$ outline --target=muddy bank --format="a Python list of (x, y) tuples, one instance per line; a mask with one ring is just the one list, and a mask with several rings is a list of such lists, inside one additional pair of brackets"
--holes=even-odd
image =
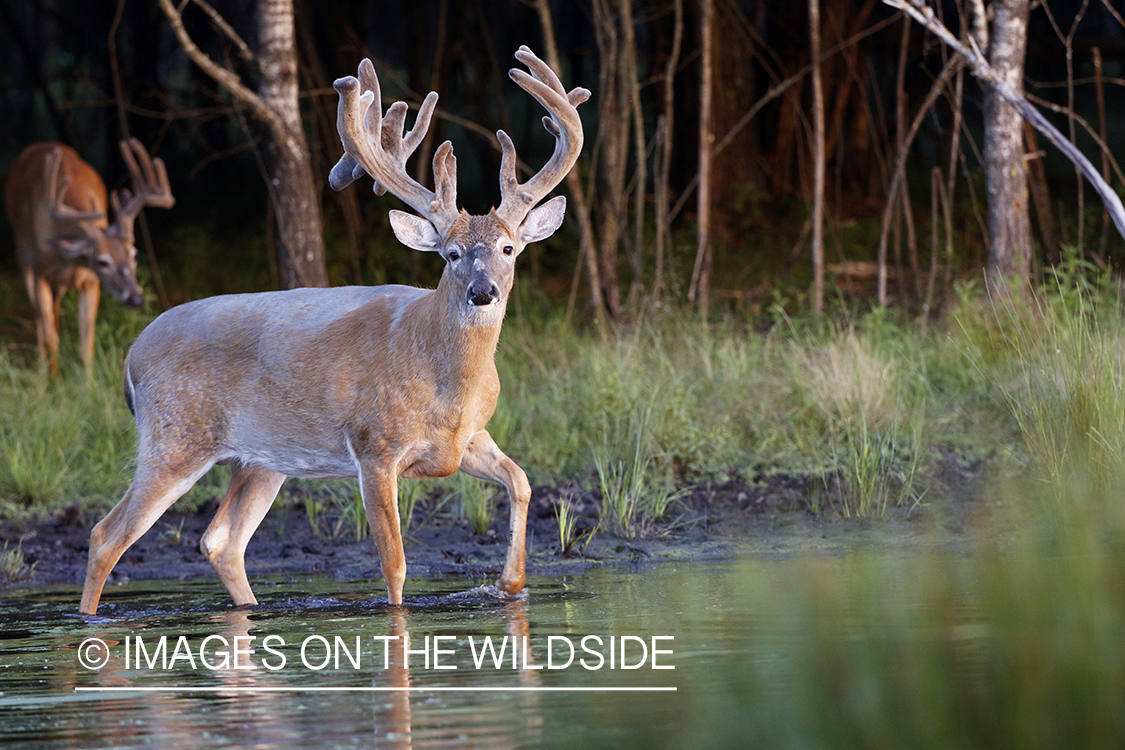
[[(832, 553), (862, 546), (896, 548), (959, 547), (974, 516), (988, 507), (979, 496), (983, 466), (946, 453), (917, 505), (889, 510), (884, 518), (846, 519), (839, 504), (824, 495), (819, 477), (776, 475), (693, 488), (667, 518), (647, 529), (649, 535), (623, 539), (599, 528), (588, 545), (582, 540), (563, 556), (554, 509), (561, 494), (570, 496), (578, 515), (576, 530), (580, 533), (598, 526), (596, 495), (580, 487), (535, 487), (529, 511), (527, 568), (530, 575), (576, 574), (599, 566), (641, 567), (662, 562), (705, 562), (745, 554)], [(381, 593), (378, 554), (371, 538), (356, 540), (353, 527), (334, 535), (321, 527), (316, 534), (301, 503), (290, 503), (287, 508), (271, 511), (249, 544), (245, 561), (251, 584), (261, 576), (315, 574), (346, 580), (370, 579)], [(507, 503), (496, 507), (490, 529), (483, 535), (471, 533), (466, 521), (419, 508), (405, 539), (409, 576), (455, 575), (483, 583), (496, 578), (503, 564), (507, 540)], [(4, 523), (0, 543), (21, 544), (27, 569), (18, 579), (0, 582), (5, 587), (50, 584), (80, 584), (84, 578), (90, 527), (99, 519), (75, 507), (53, 520), (38, 524)], [(114, 570), (109, 584), (149, 578), (187, 579), (215, 576), (199, 549), (199, 542), (218, 504), (216, 499), (198, 513), (182, 514), (172, 510), (126, 552)]]

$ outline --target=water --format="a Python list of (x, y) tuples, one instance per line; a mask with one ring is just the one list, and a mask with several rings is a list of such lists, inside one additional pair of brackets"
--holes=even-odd
[[(405, 611), (370, 596), (381, 582), (346, 583), (322, 578), (256, 581), (262, 608), (236, 612), (217, 582), (146, 581), (106, 589), (99, 618), (77, 617), (77, 587), (15, 590), (0, 598), (0, 744), (6, 747), (504, 748), (515, 747), (840, 747), (1122, 747), (1125, 738), (1125, 549), (1098, 544), (1087, 550), (1008, 546), (966, 554), (870, 551), (749, 558), (717, 566), (667, 564), (634, 570), (604, 570), (567, 578), (531, 578), (527, 601), (501, 601), (462, 578), (408, 580)], [(79, 657), (95, 657), (91, 637), (107, 644), (109, 661), (97, 671), (83, 667)], [(499, 666), (483, 655), (485, 637), (504, 649)], [(237, 647), (239, 668), (210, 669)], [(579, 650), (572, 663), (559, 669), (568, 655), (565, 638)], [(412, 650), (403, 667), (403, 634)], [(145, 644), (138, 664), (137, 638)]]
[[(7, 591), (1, 603), (0, 743), (7, 747), (183, 747), (187, 746), (324, 747), (430, 747), (617, 746), (632, 741), (668, 739), (678, 732), (678, 715), (694, 682), (740, 646), (720, 637), (725, 619), (746, 615), (723, 609), (721, 588), (730, 568), (690, 567), (639, 572), (613, 571), (566, 579), (531, 579), (527, 601), (500, 601), (461, 579), (407, 581), (407, 610), (395, 611), (369, 596), (376, 583), (322, 580), (270, 581), (258, 586), (261, 609), (233, 611), (217, 582), (145, 581), (107, 589), (98, 618), (75, 617), (80, 592), (74, 586)], [(108, 645), (109, 662), (95, 672), (80, 665), (80, 643), (94, 637)], [(255, 651), (239, 655), (239, 669), (210, 669), (202, 661), (220, 666), (237, 638)], [(707, 606), (686, 609), (685, 589), (711, 590)], [(577, 652), (573, 663), (561, 669), (569, 654), (566, 642), (558, 638), (548, 666), (547, 636), (567, 636)], [(645, 666), (622, 670), (617, 639), (610, 669), (609, 638), (626, 636), (625, 664)], [(93, 692), (82, 688), (123, 689), (177, 687), (173, 692)], [(331, 692), (311, 688), (411, 688), (410, 691)], [(409, 667), (403, 670), (401, 641), (384, 639), (409, 633)], [(338, 635), (346, 651), (319, 669)], [(494, 651), (482, 661), (485, 636), (492, 637)], [(673, 636), (654, 642), (663, 653), (651, 655), (652, 636)], [(156, 655), (160, 637), (167, 636), (164, 655)], [(617, 692), (586, 692), (606, 687), (631, 689)], [(95, 660), (102, 654), (85, 648), (81, 654)], [(665, 693), (632, 688), (676, 688)], [(136, 651), (136, 638), (144, 641), (144, 655)]]

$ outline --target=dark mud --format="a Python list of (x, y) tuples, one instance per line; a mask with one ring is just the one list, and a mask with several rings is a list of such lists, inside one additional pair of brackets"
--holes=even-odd
[[(819, 477), (780, 474), (691, 488), (665, 518), (641, 528), (641, 535), (622, 539), (599, 527), (588, 546), (584, 538), (563, 556), (554, 510), (560, 496), (569, 496), (578, 514), (577, 533), (597, 527), (597, 496), (580, 486), (535, 488), (528, 514), (528, 575), (578, 574), (600, 565), (638, 568), (660, 563), (716, 561), (739, 555), (833, 554), (857, 548), (959, 548), (974, 517), (989, 510), (978, 489), (983, 485), (983, 464), (943, 452), (929, 485), (915, 487), (921, 499), (909, 507), (890, 508), (882, 518), (850, 519)], [(271, 511), (249, 544), (245, 563), (252, 586), (262, 576), (317, 574), (344, 580), (372, 580), (373, 593), (383, 594), (377, 550), (371, 538), (356, 541), (354, 527), (334, 535), (323, 526), (315, 534), (301, 503), (290, 503), (287, 508)], [(494, 509), (492, 526), (484, 536), (472, 533), (464, 520), (452, 518), (447, 510), (432, 515), (420, 506), (406, 537), (408, 576), (463, 575), (467, 585), (494, 581), (503, 566), (507, 541), (507, 506), (503, 503)], [(98, 518), (75, 507), (57, 518), (37, 524), (5, 522), (0, 530), (0, 544), (21, 545), (27, 569), (15, 580), (0, 581), (0, 587), (83, 583), (90, 529)], [(172, 510), (126, 552), (114, 570), (109, 583), (155, 578), (184, 580), (215, 576), (199, 549), (199, 542), (218, 504), (214, 501), (197, 513), (185, 515)]]

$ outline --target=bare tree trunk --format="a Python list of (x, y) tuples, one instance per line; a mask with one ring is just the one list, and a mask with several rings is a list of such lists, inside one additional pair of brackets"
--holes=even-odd
[(327, 286), (319, 200), (313, 179), (309, 153), (300, 115), (293, 0), (257, 0), (260, 45), (259, 62), (263, 77), (258, 93), (249, 90), (234, 72), (214, 62), (193, 42), (183, 25), (180, 10), (169, 0), (158, 0), (178, 40), (190, 58), (208, 75), (224, 86), (260, 120), (268, 126), (270, 133), (267, 150), (270, 163), (267, 186), (276, 208), (279, 240), (279, 268), (281, 285), (286, 288), (302, 286)]
[[(908, 61), (911, 20), (908, 16), (904, 16), (896, 80), (895, 118), (896, 122), (896, 150), (909, 149), (905, 145), (907, 98), (905, 87), (905, 73)], [(901, 202), (901, 211), (898, 219), (905, 224), (905, 232), (912, 276), (915, 283), (914, 293), (919, 294), (921, 280), (918, 260), (916, 235), (908, 183), (904, 180), (899, 183), (898, 198)], [(895, 255), (897, 276), (896, 287), (905, 303), (906, 292), (910, 288), (906, 285), (901, 260), (901, 243), (896, 239), (895, 246)]]
[(711, 154), (713, 139), (711, 111), (712, 99), (712, 40), (713, 0), (702, 0), (701, 33), (701, 64), (699, 148), (698, 228), (698, 245), (691, 287), (689, 291), (689, 304), (697, 296), (701, 317), (705, 323), (708, 315), (711, 264), (710, 231)]
[(652, 285), (652, 299), (659, 300), (664, 290), (664, 261), (665, 245), (672, 246), (672, 232), (668, 218), (668, 183), (672, 177), (672, 136), (675, 111), (676, 89), (675, 85), (676, 67), (679, 63), (679, 48), (684, 36), (684, 0), (673, 0), (674, 19), (672, 33), (672, 51), (664, 68), (664, 114), (660, 116), (657, 130), (660, 146), (660, 161), (656, 181), (656, 269)]
[(808, 7), (810, 31), (810, 57), (812, 66), (811, 77), (814, 123), (814, 183), (812, 201), (812, 256), (814, 285), (813, 298), (813, 309), (816, 314), (823, 312), (824, 302), (823, 214), (825, 185), (825, 117), (821, 75), (820, 50), (820, 13), (819, 0), (809, 0)]
[[(322, 194), (330, 166), (334, 164), (342, 151), (336, 127), (336, 103), (327, 97), (312, 97), (308, 103), (311, 135), (310, 149), (314, 179), (318, 193)], [(298, 59), (303, 84), (306, 89), (328, 89), (332, 84), (326, 76), (317, 51), (312, 22), (313, 0), (296, 0)], [(364, 221), (359, 201), (360, 191), (354, 190), (330, 191), (332, 198), (338, 207), (344, 224), (348, 257), (351, 271), (351, 284), (363, 285), (363, 251), (361, 240), (364, 234)]]
[[(595, 312), (595, 320), (599, 330), (604, 332), (606, 327), (606, 317), (601, 288), (599, 269), (599, 254), (596, 245), (590, 211), (582, 185), (577, 165), (567, 175), (566, 180), (572, 204), (568, 212), (579, 224), (580, 248), (581, 257), (578, 262), (580, 267), (584, 256), (588, 273), (591, 299)], [(548, 62), (554, 71), (562, 71), (548, 0), (537, 0), (536, 4), (546, 48)]]
[[(1030, 270), (1030, 237), (1027, 172), (1025, 163), (1020, 112), (992, 88), (987, 88), (984, 99), (984, 151), (989, 202), (988, 212), (991, 243), (989, 251), (987, 274), (993, 289), (1006, 292), (1007, 279), (1014, 277), (1026, 280)], [(1022, 91), (1029, 11), (1028, 0), (997, 0), (993, 5), (995, 16), (988, 53), (989, 61), (999, 80), (1018, 92)]]
[(299, 107), (297, 53), (295, 41), (294, 9), (292, 0), (258, 0), (259, 62), (262, 73), (259, 94), (264, 104), (276, 112), (286, 128), (285, 140), (271, 139), (267, 145), (271, 176), (278, 206), (280, 250), (279, 268), (282, 287), (327, 286), (319, 200), (313, 179), (310, 158)]
[(1038, 146), (1038, 140), (1034, 127), (1024, 121), (1024, 133), (1027, 147), (1028, 183), (1044, 253), (1043, 261), (1048, 265), (1056, 265), (1062, 258), (1058, 241), (1049, 189), (1044, 166)]
[(663, 292), (665, 244), (671, 245), (670, 223), (668, 217), (669, 185), (670, 181), (674, 111), (674, 76), (679, 60), (683, 29), (683, 0), (674, 0), (674, 23), (672, 47), (664, 72), (664, 111), (658, 123), (659, 153), (660, 159), (655, 187), (656, 232), (655, 245), (655, 268), (652, 292), (653, 299), (659, 301)]
[(632, 0), (619, 0), (621, 24), (623, 33), (622, 54), (622, 63), (619, 69), (621, 91), (628, 94), (631, 106), (635, 159), (634, 202), (634, 239), (629, 254), (633, 272), (626, 303), (633, 307), (643, 294), (645, 200), (647, 187), (647, 149), (637, 61), (637, 55), (632, 8)]
[(620, 294), (617, 270), (619, 244), (624, 226), (621, 218), (626, 212), (623, 200), (630, 119), (626, 113), (627, 98), (620, 86), (620, 46), (616, 20), (609, 0), (594, 0), (595, 29), (600, 59), (599, 92), (600, 101), (598, 134), (595, 149), (600, 151), (600, 167), (596, 176), (601, 260), (600, 274), (606, 308), (610, 316), (616, 315), (620, 307)]

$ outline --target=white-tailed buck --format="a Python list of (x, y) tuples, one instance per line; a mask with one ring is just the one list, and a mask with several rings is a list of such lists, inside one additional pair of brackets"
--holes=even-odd
[[(62, 296), (72, 287), (79, 293), (80, 355), (88, 368), (92, 364), (96, 315), (100, 296), (100, 282), (127, 307), (141, 307), (145, 294), (136, 281), (136, 253), (132, 225), (144, 206), (171, 208), (174, 203), (163, 161), (151, 158), (138, 139), (130, 139), (119, 144), (133, 183), (134, 193), (124, 190), (108, 194), (104, 183), (95, 170), (71, 148), (59, 143), (36, 143), (25, 148), (10, 169), (5, 188), (6, 211), (15, 236), (16, 249), (27, 292), (35, 310), (40, 361), (49, 363), (50, 371), (57, 371), (59, 310)], [(109, 225), (106, 206), (113, 205), (116, 220)]]
[(359, 75), (334, 82), (340, 98), (337, 122), (345, 153), (329, 177), (338, 191), (365, 173), (374, 178), (376, 193), (392, 192), (418, 213), (389, 212), (397, 239), (417, 250), (438, 252), (447, 263), (436, 290), (397, 286), (309, 289), (216, 297), (186, 304), (164, 313), (143, 332), (127, 356), (123, 384), (140, 433), (135, 479), (121, 501), (93, 530), (81, 612), (93, 615), (109, 572), (123, 553), (163, 512), (217, 462), (232, 466), (232, 485), (200, 542), (203, 551), (238, 606), (257, 603), (243, 567), (246, 546), (286, 477), (357, 477), (392, 605), (402, 603), (405, 565), (397, 499), (397, 478), (445, 477), (457, 471), (504, 484), (510, 501), (510, 543), (498, 587), (513, 594), (525, 586), (525, 531), (530, 489), (525, 473), (499, 449), (486, 429), (501, 390), (493, 361), (518, 256), (527, 244), (550, 236), (562, 223), (566, 200), (561, 196), (535, 207), (569, 172), (582, 149), (583, 133), (576, 107), (591, 94), (581, 87), (566, 93), (554, 72), (524, 46), (515, 54), (531, 71), (510, 70), (511, 78), (549, 110), (543, 124), (556, 140), (554, 153), (542, 170), (523, 184), (517, 180), (515, 146), (502, 130), (501, 205), (484, 216), (471, 216), (456, 207), (456, 161), (448, 140), (437, 149), (433, 161), (436, 191), (425, 188), (407, 175), (406, 161), (425, 136), (438, 95), (430, 93), (421, 106), (414, 129), (403, 135), (407, 105), (397, 101), (383, 115), (378, 81), (370, 60), (360, 64)]

